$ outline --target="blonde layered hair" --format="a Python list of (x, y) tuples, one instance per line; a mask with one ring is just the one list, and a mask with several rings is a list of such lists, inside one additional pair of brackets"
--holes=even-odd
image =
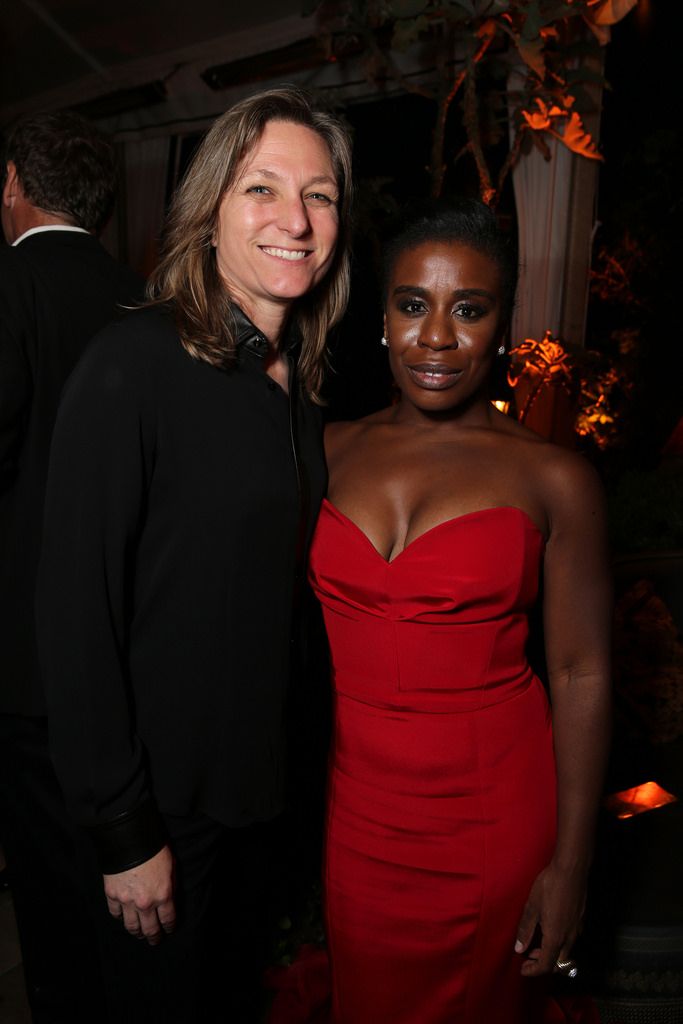
[(342, 317), (348, 300), (350, 277), (349, 241), (351, 194), (351, 146), (349, 136), (340, 122), (325, 112), (314, 110), (307, 95), (293, 86), (264, 91), (239, 103), (218, 118), (198, 148), (173, 199), (166, 222), (160, 262), (150, 278), (147, 295), (152, 303), (172, 302), (182, 344), (189, 354), (224, 370), (234, 366), (236, 355), (236, 341), (230, 296), (216, 266), (215, 250), (212, 244), (222, 197), (235, 181), (243, 160), (258, 142), (266, 125), (273, 120), (306, 126), (318, 134), (328, 147), (339, 189), (339, 232), (333, 261), (327, 274), (310, 292), (295, 301), (291, 315), (301, 331), (302, 347), (298, 371), (305, 390), (318, 402), (324, 371), (327, 333)]

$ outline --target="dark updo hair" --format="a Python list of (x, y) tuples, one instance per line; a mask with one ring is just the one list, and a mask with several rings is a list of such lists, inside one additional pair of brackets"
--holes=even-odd
[(445, 200), (428, 200), (403, 211), (386, 237), (383, 248), (382, 289), (383, 300), (386, 304), (390, 279), (397, 260), (402, 253), (430, 242), (463, 244), (489, 257), (498, 267), (501, 277), (501, 323), (506, 324), (511, 317), (518, 276), (518, 265), (516, 249), (509, 237), (502, 232), (492, 211), (480, 200), (460, 198)]

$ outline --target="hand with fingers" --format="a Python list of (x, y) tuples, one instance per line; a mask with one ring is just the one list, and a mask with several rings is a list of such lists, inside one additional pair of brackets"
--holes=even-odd
[(173, 856), (168, 846), (164, 846), (156, 855), (138, 866), (116, 874), (103, 875), (105, 893), (109, 911), (114, 917), (120, 919), (128, 932), (133, 936), (146, 940), (151, 945), (159, 944), (164, 933), (172, 933), (175, 923), (175, 909), (173, 897)]
[(532, 887), (519, 924), (515, 949), (516, 954), (526, 954), (520, 971), (524, 976), (533, 977), (556, 971), (561, 971), (571, 977), (576, 976), (576, 967), (571, 958), (572, 948), (580, 931), (584, 911), (586, 884), (585, 874), (561, 869), (552, 862), (537, 877)]

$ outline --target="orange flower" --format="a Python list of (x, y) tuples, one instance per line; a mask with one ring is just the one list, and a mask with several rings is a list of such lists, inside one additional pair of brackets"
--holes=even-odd
[(597, 149), (596, 144), (592, 137), (585, 129), (578, 113), (572, 112), (562, 130), (557, 136), (570, 150), (589, 159), (600, 160), (604, 159)]
[(549, 130), (551, 123), (550, 112), (547, 105), (539, 98), (536, 98), (535, 102), (539, 109), (539, 112), (530, 112), (523, 109), (521, 112), (527, 124), (533, 130), (540, 131)]
[(567, 102), (565, 107), (558, 106), (556, 103), (550, 106), (537, 96), (534, 101), (538, 108), (538, 112), (523, 110), (521, 112), (529, 128), (536, 131), (550, 131), (554, 119), (567, 117), (569, 113), (567, 108), (571, 106), (573, 102), (573, 97), (567, 97)]

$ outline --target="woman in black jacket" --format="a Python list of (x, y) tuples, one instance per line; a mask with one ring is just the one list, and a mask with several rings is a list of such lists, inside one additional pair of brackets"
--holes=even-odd
[(219, 118), (199, 148), (170, 210), (161, 262), (149, 285), (150, 302), (98, 336), (67, 385), (56, 429), (50, 466), (39, 602), (41, 656), (47, 683), (53, 758), (73, 817), (90, 830), (97, 852), (110, 914), (145, 943), (136, 943), (119, 927), (105, 927), (105, 970), (112, 979), (112, 1020), (206, 1020), (198, 999), (212, 884), (240, 827), (272, 819), (283, 809), (283, 707), (287, 688), (293, 601), (325, 481), (317, 407), (327, 332), (345, 310), (349, 277), (346, 245), (350, 198), (350, 146), (344, 129), (296, 89), (282, 88), (248, 98)]

